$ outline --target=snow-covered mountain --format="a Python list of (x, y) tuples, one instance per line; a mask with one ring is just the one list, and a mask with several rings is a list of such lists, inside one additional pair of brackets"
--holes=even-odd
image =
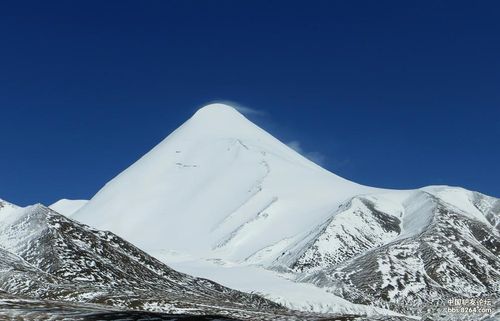
[(147, 154), (107, 184), (84, 206), (74, 214), (74, 218), (99, 229), (110, 230), (144, 249), (168, 249), (203, 256), (208, 255), (235, 261), (244, 260), (264, 248), (308, 231), (307, 227), (323, 221), (346, 199), (352, 196), (372, 192), (377, 190), (350, 182), (329, 172), (308, 160), (249, 121), (233, 108), (225, 105), (215, 104), (202, 108), (190, 119)]
[[(390, 308), (399, 312), (438, 316), (443, 306), (423, 312), (421, 306), (457, 297), (488, 297), (495, 302), (500, 296), (500, 262), (498, 258), (500, 239), (500, 200), (454, 187), (439, 186), (403, 191), (387, 190), (363, 186), (346, 180), (314, 164), (252, 123), (230, 106), (214, 104), (203, 108), (152, 150), (108, 183), (72, 217), (99, 229), (111, 231), (182, 271), (209, 278), (236, 289), (257, 291), (270, 299), (295, 308), (323, 311), (342, 306), (337, 295), (353, 302)], [(294, 292), (282, 290), (292, 284), (300, 286), (313, 298), (304, 305)], [(319, 290), (326, 294), (320, 298), (311, 295)], [(411, 307), (410, 302), (417, 302), (418, 308)]]
[[(281, 260), (295, 271), (300, 272), (299, 280), (316, 284), (351, 301), (360, 303), (368, 302), (397, 311), (424, 316), (442, 313), (449, 299), (487, 298), (493, 302), (500, 297), (500, 236), (498, 229), (499, 214), (498, 210), (499, 200), (461, 189), (445, 187), (434, 187), (410, 192), (408, 198), (404, 199), (401, 207), (377, 207), (380, 203), (385, 204), (381, 196), (372, 196), (370, 200), (354, 206), (352, 200), (347, 210), (353, 219), (360, 219), (353, 231), (344, 221), (341, 214), (336, 216), (324, 226), (293, 260)], [(328, 238), (341, 240), (334, 246), (327, 246)], [(459, 196), (453, 204), (445, 201), (450, 195)], [(479, 318), (481, 314), (469, 315), (470, 321)], [(383, 224), (375, 223), (373, 219), (380, 219)], [(463, 203), (456, 207), (464, 200), (470, 200), (469, 204)], [(457, 319), (465, 319), (460, 314)], [(468, 206), (470, 211), (464, 211)]]

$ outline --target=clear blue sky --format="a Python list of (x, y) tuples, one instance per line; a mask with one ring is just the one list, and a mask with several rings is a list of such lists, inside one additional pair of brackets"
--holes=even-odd
[(49, 204), (60, 198), (89, 198), (104, 184), (150, 149), (184, 121), (201, 105), (216, 100), (230, 100), (263, 113), (248, 115), (251, 119), (283, 141), (299, 143), (303, 152), (320, 160), (325, 167), (340, 175), (363, 184), (392, 188), (413, 188), (433, 184), (458, 185), (499, 197), (500, 191), (500, 3), (495, 1), (181, 1), (16, 1), (0, 3), (0, 197), (22, 205), (38, 202)]

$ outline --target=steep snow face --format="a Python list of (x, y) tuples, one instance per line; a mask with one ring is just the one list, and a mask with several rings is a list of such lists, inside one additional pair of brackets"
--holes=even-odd
[(49, 208), (67, 217), (71, 217), (71, 216), (88, 202), (88, 200), (79, 200), (61, 199), (49, 206)]
[(244, 260), (261, 249), (304, 232), (304, 227), (322, 223), (344, 201), (352, 196), (372, 192), (374, 189), (350, 182), (329, 172), (308, 160), (255, 125), (231, 107), (220, 104), (212, 104), (201, 109), (190, 119), (147, 154), (107, 184), (84, 206), (74, 214), (73, 218), (100, 229), (112, 231), (146, 250), (166, 249), (184, 251), (195, 255), (220, 257), (236, 261)]

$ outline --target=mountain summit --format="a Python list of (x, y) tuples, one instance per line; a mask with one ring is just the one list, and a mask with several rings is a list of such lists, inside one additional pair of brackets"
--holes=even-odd
[(221, 104), (212, 104), (198, 110), (192, 117), (143, 157), (107, 184), (84, 206), (74, 214), (74, 218), (98, 228), (112, 231), (145, 249), (160, 249), (167, 248), (205, 256), (212, 255), (233, 260), (243, 260), (261, 249), (304, 232), (304, 226), (316, 225), (325, 220), (340, 203), (350, 196), (367, 192), (373, 189), (350, 182), (323, 169), (284, 144), (248, 120), (234, 108)]

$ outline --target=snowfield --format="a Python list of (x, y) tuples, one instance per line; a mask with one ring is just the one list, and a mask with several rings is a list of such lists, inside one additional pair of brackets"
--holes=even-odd
[(397, 316), (402, 315), (389, 310), (358, 304), (354, 304), (312, 284), (295, 282), (293, 274), (285, 274), (272, 271), (253, 265), (236, 264), (215, 259), (197, 259), (169, 251), (160, 251), (154, 256), (164, 262), (169, 262), (170, 267), (194, 276), (210, 279), (217, 279), (220, 284), (246, 292), (258, 294), (270, 300), (281, 304), (291, 309), (309, 312), (316, 312), (373, 316), (382, 315), (392, 315)]

